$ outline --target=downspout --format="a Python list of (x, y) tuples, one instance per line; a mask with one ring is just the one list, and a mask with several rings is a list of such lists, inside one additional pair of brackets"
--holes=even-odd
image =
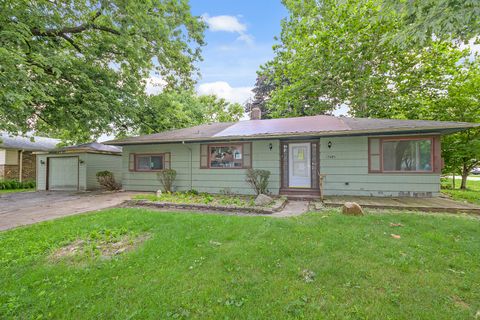
[(185, 144), (185, 141), (182, 141), (182, 144), (189, 150), (190, 156), (190, 168), (189, 172), (190, 178), (190, 186), (189, 190), (192, 190), (193, 188), (193, 152), (191, 148)]
[(19, 182), (22, 182), (23, 170), (23, 154), (24, 150), (20, 150), (19, 159)]

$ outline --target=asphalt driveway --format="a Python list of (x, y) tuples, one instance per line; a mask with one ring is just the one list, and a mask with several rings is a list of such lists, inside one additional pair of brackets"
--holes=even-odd
[(124, 192), (109, 193), (93, 192), (25, 192), (0, 194), (0, 230), (5, 230), (21, 226), (85, 212), (99, 210), (119, 205), (124, 201), (130, 199), (134, 193)]

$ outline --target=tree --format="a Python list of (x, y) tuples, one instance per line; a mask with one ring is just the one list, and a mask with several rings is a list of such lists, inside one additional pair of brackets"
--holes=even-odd
[(153, 74), (165, 80), (169, 87), (190, 87), (193, 82), (192, 77), (196, 70), (193, 63), (200, 59), (200, 48), (203, 44), (204, 23), (197, 17), (192, 16), (186, 0), (125, 1), (121, 0), (103, 1), (72, 0), (67, 2), (42, 0), (36, 1), (19, 0), (3, 2), (0, 9), (0, 129), (13, 133), (33, 131), (48, 133), (72, 141), (90, 140), (104, 133), (123, 133), (136, 124), (137, 113), (145, 98), (144, 92), (146, 79)]
[(160, 132), (173, 129), (177, 129), (213, 122), (231, 122), (238, 121), (243, 114), (243, 107), (237, 103), (229, 103), (224, 99), (211, 95), (196, 96), (193, 91), (166, 90), (157, 95), (149, 96), (146, 102), (139, 112), (139, 130), (141, 134), (148, 134)]
[(272, 91), (274, 91), (276, 87), (275, 82), (273, 76), (273, 71), (268, 64), (261, 67), (261, 71), (257, 72), (257, 77), (255, 85), (253, 89), (254, 97), (245, 104), (245, 111), (248, 115), (253, 108), (259, 108), (261, 111), (261, 115), (262, 119), (267, 119), (271, 118), (270, 111), (267, 104), (271, 96)]
[(399, 28), (385, 37), (392, 37), (399, 44), (405, 46), (412, 44), (422, 46), (426, 45), (434, 38), (445, 40), (460, 40), (466, 43), (473, 38), (477, 37), (480, 32), (480, 1), (474, 0), (464, 0), (460, 1), (444, 0), (429, 0), (413, 1), (385, 0), (383, 6), (383, 11), (395, 11), (401, 18), (402, 22)]
[[(466, 61), (462, 67), (457, 68), (447, 89), (447, 93), (441, 93), (430, 101), (429, 105), (423, 118), (437, 120), (471, 122), (480, 123), (480, 59), (478, 58), (472, 61)], [(442, 150), (442, 155), (445, 161), (445, 173), (451, 173), (460, 174), (462, 177), (461, 189), (466, 189), (467, 185), (467, 178), (471, 170), (480, 164), (480, 128), (476, 128), (443, 137)]]
[(373, 18), (381, 16), (381, 7), (376, 0), (325, 0), (321, 1), (311, 0), (302, 1), (284, 0), (285, 4), (290, 13), (288, 19), (282, 21), (281, 43), (274, 48), (275, 56), (270, 63), (274, 71), (275, 88), (268, 103), (273, 117), (312, 115), (322, 113), (330, 113), (342, 104), (349, 105), (352, 111), (366, 116), (372, 106), (382, 110), (388, 106), (392, 97), (389, 88), (392, 68), (400, 69), (400, 54), (396, 46), (382, 44), (382, 35), (396, 28), (398, 24), (395, 14), (385, 14), (383, 20)]

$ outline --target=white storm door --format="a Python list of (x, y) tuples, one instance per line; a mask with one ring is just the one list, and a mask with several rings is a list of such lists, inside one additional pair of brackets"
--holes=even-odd
[(78, 190), (78, 157), (50, 157), (48, 161), (48, 189), (53, 191), (66, 190)]
[(311, 143), (289, 143), (289, 188), (311, 188)]

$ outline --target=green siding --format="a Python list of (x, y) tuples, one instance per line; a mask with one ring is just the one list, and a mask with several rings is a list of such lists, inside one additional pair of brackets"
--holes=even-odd
[[(394, 174), (368, 173), (368, 137), (339, 137), (335, 138), (320, 138), (320, 173), (326, 175), (324, 182), (324, 195), (353, 195), (376, 196), (407, 196), (423, 195), (431, 193), (434, 196), (439, 194), (440, 190), (440, 174)], [(332, 142), (331, 148), (328, 148), (328, 141)]]
[(85, 154), (85, 163), (80, 165), (86, 166), (86, 178), (85, 176), (87, 190), (93, 190), (100, 189), (96, 176), (96, 172), (108, 170), (113, 173), (116, 181), (121, 183), (122, 179), (122, 159), (121, 155), (117, 155), (95, 154), (91, 153), (89, 154)]
[[(246, 169), (200, 169), (200, 143), (189, 143), (185, 144), (161, 144), (147, 145), (125, 146), (123, 150), (123, 185), (126, 190), (139, 191), (155, 191), (162, 188), (158, 180), (156, 173), (136, 172), (130, 172), (128, 169), (130, 153), (158, 153), (171, 152), (171, 168), (177, 170), (177, 177), (174, 185), (177, 191), (185, 191), (192, 188), (202, 192), (219, 193), (225, 190), (240, 194), (253, 194), (253, 190), (245, 181)], [(273, 194), (278, 194), (280, 182), (280, 167), (279, 140), (266, 140), (252, 142), (252, 165), (254, 169), (262, 169), (269, 170), (271, 173), (269, 188)], [(269, 143), (272, 143), (272, 150), (269, 149)], [(190, 158), (190, 149), (192, 153)]]
[[(372, 174), (368, 172), (368, 137), (363, 137), (320, 138), (320, 173), (326, 175), (324, 182), (324, 195), (331, 195), (396, 196), (406, 196), (439, 195), (440, 181), (440, 174)], [(154, 191), (162, 188), (155, 173), (133, 172), (128, 171), (129, 153), (156, 153), (171, 152), (171, 167), (177, 171), (177, 178), (175, 184), (176, 190), (183, 191), (192, 188), (202, 192), (218, 193), (226, 189), (239, 194), (252, 194), (253, 190), (245, 181), (246, 169), (200, 169), (200, 143), (188, 143), (186, 144), (161, 144), (125, 146), (122, 159), (123, 185), (126, 190), (139, 191)], [(280, 153), (278, 140), (264, 140), (252, 142), (253, 168), (268, 170), (272, 172), (269, 188), (273, 194), (278, 194), (280, 186)], [(192, 168), (190, 164), (190, 148), (192, 152)], [(332, 141), (332, 147), (328, 148), (328, 141)], [(268, 148), (272, 142), (272, 151)]]

